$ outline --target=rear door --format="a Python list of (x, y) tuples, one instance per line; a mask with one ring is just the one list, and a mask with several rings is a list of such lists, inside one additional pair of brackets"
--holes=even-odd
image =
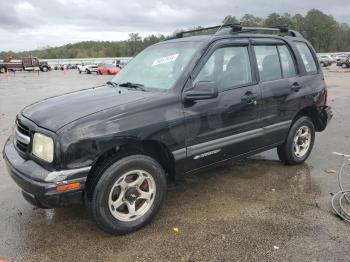
[(284, 141), (286, 135), (288, 131), (296, 109), (300, 107), (300, 101), (298, 93), (302, 85), (301, 80), (296, 67), (296, 60), (290, 47), (286, 42), (278, 39), (253, 39), (252, 41), (257, 67), (258, 77), (262, 95), (262, 107), (261, 118), (264, 135), (262, 140), (265, 146), (269, 146)]
[(185, 169), (190, 170), (204, 166), (238, 155), (246, 153), (261, 146), (260, 139), (261, 132), (259, 118), (261, 93), (252, 70), (252, 55), (248, 39), (224, 40), (215, 44), (201, 61), (193, 75), (193, 80), (188, 83), (187, 89), (191, 89), (197, 81), (210, 81), (215, 83), (218, 88), (219, 93), (217, 98), (196, 101), (193, 103), (184, 103), (184, 110), (188, 135), (187, 142), (187, 161)]
[(319, 66), (317, 59), (316, 53), (308, 43), (304, 41), (294, 41), (296, 55), (299, 57), (300, 72), (300, 82), (302, 87), (298, 93), (302, 108), (309, 106), (314, 106), (317, 99), (315, 100), (320, 92), (324, 91), (326, 88), (326, 86), (322, 72), (322, 70)]

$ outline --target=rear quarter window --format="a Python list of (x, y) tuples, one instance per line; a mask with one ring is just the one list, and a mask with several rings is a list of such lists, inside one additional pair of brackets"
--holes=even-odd
[(305, 42), (295, 42), (295, 45), (302, 59), (305, 69), (307, 73), (317, 73), (317, 68), (315, 60), (312, 54), (310, 49)]

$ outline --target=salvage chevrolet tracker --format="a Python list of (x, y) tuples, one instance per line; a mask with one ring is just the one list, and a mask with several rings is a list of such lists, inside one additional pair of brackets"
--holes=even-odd
[(133, 59), (110, 81), (105, 85), (53, 97), (27, 106), (17, 117), (14, 131), (7, 141), (3, 151), (8, 170), (14, 180), (22, 189), (23, 195), (30, 203), (43, 208), (53, 208), (84, 202), (99, 227), (112, 234), (122, 234), (137, 230), (149, 222), (159, 210), (165, 197), (168, 179), (174, 179), (176, 175), (199, 171), (205, 168), (275, 148), (281, 161), (291, 165), (303, 163), (310, 155), (315, 139), (315, 132), (324, 130), (332, 116), (331, 110), (327, 105), (327, 89), (317, 57), (310, 43), (297, 32), (282, 28), (243, 28), (239, 25), (227, 25), (209, 28), (217, 30), (216, 34), (186, 37), (194, 31), (183, 32), (172, 38), (147, 48)]

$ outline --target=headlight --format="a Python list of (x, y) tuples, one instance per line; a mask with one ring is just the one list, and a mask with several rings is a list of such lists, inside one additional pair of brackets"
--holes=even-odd
[(33, 140), (32, 153), (39, 158), (47, 162), (51, 163), (53, 160), (54, 152), (54, 148), (53, 139), (47, 136), (40, 133), (35, 133), (34, 136)]

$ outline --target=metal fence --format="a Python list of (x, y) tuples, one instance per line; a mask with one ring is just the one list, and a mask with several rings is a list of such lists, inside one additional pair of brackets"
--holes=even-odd
[(129, 62), (132, 58), (133, 57), (110, 57), (106, 58), (86, 58), (58, 59), (41, 59), (39, 60), (47, 61), (49, 65), (53, 66), (56, 65), (73, 65), (85, 63), (97, 63), (95, 64), (102, 63), (115, 63), (116, 61), (120, 61), (120, 64), (125, 64)]

